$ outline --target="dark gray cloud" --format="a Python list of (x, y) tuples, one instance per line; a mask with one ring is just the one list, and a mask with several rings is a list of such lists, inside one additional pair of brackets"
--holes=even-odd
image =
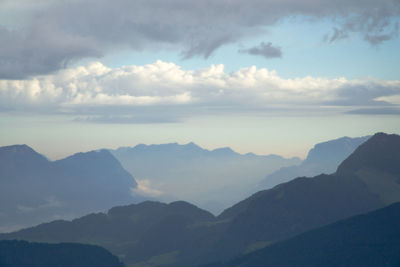
[[(42, 1), (36, 5), (31, 4), (26, 9), (27, 1), (14, 1), (6, 18), (0, 19), (2, 25), (0, 37), (0, 78), (16, 78), (45, 73), (62, 68), (75, 60), (88, 57), (98, 57), (113, 50), (124, 48), (139, 50), (148, 49), (172, 48), (181, 52), (184, 58), (199, 56), (208, 57), (216, 50), (223, 45), (236, 42), (242, 38), (265, 33), (265, 28), (272, 26), (278, 21), (290, 17), (333, 20), (337, 29), (328, 40), (333, 41), (358, 33), (364, 39), (374, 45), (397, 36), (398, 28), (396, 22), (400, 14), (400, 2), (396, 0), (340, 0), (336, 1), (324, 0), (251, 0), (247, 1), (237, 0), (119, 0), (112, 1), (102, 0)], [(2, 1), (0, 7), (4, 14), (12, 1)], [(18, 8), (25, 10), (21, 14), (17, 13)], [(24, 17), (9, 15), (13, 12)]]
[(359, 14), (349, 14), (338, 26), (333, 28), (333, 33), (324, 37), (324, 41), (333, 42), (339, 40), (348, 38), (351, 35), (357, 33), (361, 33), (364, 40), (370, 43), (371, 45), (376, 46), (382, 43), (398, 36), (399, 28), (398, 22), (400, 1), (394, 1), (392, 6), (393, 10), (390, 11), (388, 3), (384, 2), (383, 5), (386, 8), (365, 9)]
[(20, 79), (31, 75), (46, 74), (56, 70), (64, 68), (73, 61), (84, 57), (99, 57), (103, 54), (97, 48), (94, 41), (84, 37), (75, 35), (71, 36), (56, 31), (50, 26), (43, 25), (38, 29), (32, 29), (36, 31), (28, 32), (11, 31), (0, 27), (0, 63), (0, 78), (13, 79)]
[(332, 34), (328, 34), (324, 36), (324, 41), (331, 43), (336, 41), (348, 38), (349, 36), (348, 32), (344, 29), (342, 29), (334, 28)]
[(393, 104), (377, 99), (384, 96), (389, 96), (399, 94), (399, 90), (398, 85), (392, 85), (385, 84), (384, 86), (378, 82), (374, 81), (369, 81), (371, 82), (360, 84), (356, 84), (346, 85), (341, 88), (337, 89), (337, 99), (333, 101), (328, 101), (324, 103), (328, 105), (349, 106), (390, 106)]
[(253, 47), (249, 49), (241, 49), (240, 48), (239, 53), (246, 53), (252, 55), (257, 55), (262, 56), (268, 59), (269, 58), (280, 58), (282, 57), (282, 53), (281, 48), (277, 46), (273, 46), (271, 42), (267, 43), (262, 42), (257, 46)]

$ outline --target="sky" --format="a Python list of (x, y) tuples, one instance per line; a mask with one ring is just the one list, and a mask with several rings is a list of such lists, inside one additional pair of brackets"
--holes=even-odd
[(172, 142), (184, 143), (193, 142), (207, 149), (228, 146), (241, 153), (274, 154), (304, 157), (309, 149), (316, 143), (344, 136), (365, 136), (377, 132), (400, 133), (400, 0), (335, 0), (213, 0), (72, 0), (68, 1), (44, 0), (0, 0), (0, 145), (27, 144), (54, 160), (79, 151), (135, 145), (141, 143), (152, 144)]

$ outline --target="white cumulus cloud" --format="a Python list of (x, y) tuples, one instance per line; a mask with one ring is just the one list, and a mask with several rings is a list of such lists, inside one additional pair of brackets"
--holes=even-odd
[[(400, 80), (390, 81), (372, 79), (358, 80), (351, 80), (341, 77), (331, 79), (307, 76), (291, 79), (282, 78), (275, 71), (253, 66), (230, 73), (225, 73), (223, 65), (213, 65), (208, 68), (195, 70), (185, 70), (173, 63), (158, 61), (152, 64), (141, 66), (134, 65), (117, 68), (109, 68), (98, 62), (83, 66), (62, 70), (53, 74), (40, 76), (25, 80), (0, 80), (0, 108), (3, 112), (56, 113), (65, 113), (77, 116), (92, 116), (113, 118), (124, 117), (127, 122), (145, 122), (144, 117), (152, 121), (164, 121), (156, 118), (163, 117), (167, 121), (174, 121), (176, 118), (199, 115), (199, 111), (217, 115), (225, 110), (231, 112), (285, 110), (287, 112), (305, 111), (310, 112), (333, 107), (340, 112), (346, 112), (354, 108), (360, 108), (368, 106), (389, 106), (396, 109), (399, 101), (394, 101), (400, 93)], [(96, 119), (105, 123), (104, 119)]]

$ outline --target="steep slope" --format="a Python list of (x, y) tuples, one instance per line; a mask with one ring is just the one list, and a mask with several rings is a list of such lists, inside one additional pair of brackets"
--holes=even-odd
[(355, 173), (364, 168), (369, 168), (382, 171), (396, 175), (400, 173), (400, 152), (399, 148), (400, 146), (400, 141), (399, 136), (394, 134), (390, 135), (383, 133), (378, 133), (366, 143), (362, 145), (357, 149), (357, 153), (354, 153), (341, 163), (337, 171), (338, 174), (351, 173)]
[(370, 136), (365, 136), (363, 137), (353, 138), (345, 137), (316, 144), (309, 152), (305, 160), (299, 166), (293, 166), (283, 167), (276, 171), (270, 174), (260, 183), (260, 187), (264, 189), (270, 188), (281, 183), (289, 181), (297, 177), (301, 177), (306, 176), (311, 177), (320, 174), (330, 174), (335, 172), (340, 163), (356, 150), (356, 148), (370, 138)]
[[(233, 256), (260, 244), (268, 244), (291, 237), (302, 232), (354, 215), (382, 207), (378, 197), (371, 193), (365, 185), (357, 179), (349, 177), (334, 177), (326, 175), (322, 175), (312, 178), (299, 178), (258, 194), (248, 201), (247, 207), (232, 218), (228, 229), (217, 246), (218, 258), (228, 255)], [(230, 210), (220, 215), (220, 219), (230, 219), (229, 214), (235, 214)]]
[(28, 266), (33, 267), (45, 267), (49, 266), (54, 267), (86, 267), (90, 266), (103, 267), (123, 267), (123, 265), (119, 260), (119, 259), (101, 247), (90, 245), (67, 243), (58, 244), (32, 243), (24, 241), (0, 241), (0, 266), (5, 267), (24, 267)]
[(382, 133), (378, 133), (366, 144), (361, 145), (358, 150), (358, 153), (354, 153), (341, 163), (337, 171), (337, 175), (342, 176), (347, 176), (352, 175), (363, 181), (371, 192), (379, 196), (380, 200), (387, 205), (396, 202), (400, 201), (400, 197), (398, 193), (400, 189), (400, 139), (398, 135), (389, 135)]
[[(126, 263), (156, 266), (194, 266), (214, 261), (226, 260), (233, 257), (292, 237), (315, 228), (330, 224), (336, 221), (384, 207), (399, 198), (400, 191), (396, 186), (391, 189), (389, 199), (387, 185), (398, 185), (400, 174), (397, 168), (400, 164), (398, 135), (376, 134), (356, 150), (339, 168), (336, 174), (328, 175), (320, 175), (313, 178), (301, 177), (267, 190), (261, 191), (229, 208), (216, 218), (209, 213), (183, 202), (168, 204), (149, 202), (112, 209), (106, 214), (93, 214), (71, 222), (58, 221), (6, 235), (0, 235), (0, 239), (8, 239), (19, 238), (34, 241), (59, 242), (86, 242), (103, 246), (124, 259)], [(378, 153), (377, 160), (370, 161), (371, 155)], [(382, 185), (373, 189), (369, 182)], [(385, 164), (376, 161), (385, 158)]]
[(260, 180), (267, 174), (282, 167), (300, 163), (299, 158), (286, 159), (276, 155), (258, 156), (250, 153), (243, 155), (235, 152), (229, 148), (221, 148), (210, 151), (202, 148), (193, 143), (182, 145), (175, 143), (155, 145), (138, 145), (134, 147), (126, 147), (111, 151), (124, 167), (136, 178), (139, 183), (145, 183), (157, 193), (157, 198), (167, 202), (171, 197), (177, 199), (184, 199), (215, 213), (219, 213), (225, 208), (253, 193)]
[[(99, 151), (93, 151), (85, 153), (78, 153), (64, 159), (56, 161), (53, 164), (57, 174), (59, 175), (57, 185), (59, 188), (57, 195), (75, 202), (77, 206), (80, 203), (85, 203), (92, 208), (85, 212), (98, 211), (108, 209), (113, 206), (131, 203), (134, 199), (131, 193), (130, 189), (137, 186), (135, 179), (127, 172), (109, 151), (105, 150)], [(71, 193), (75, 196), (71, 199)]]
[(384, 208), (362, 215), (357, 216), (320, 228), (307, 232), (293, 238), (270, 246), (241, 257), (224, 264), (214, 264), (209, 266), (278, 266), (400, 266), (400, 203), (396, 203)]
[(129, 190), (137, 186), (135, 180), (107, 150), (79, 153), (62, 160), (51, 162), (28, 146), (24, 145), (0, 147), (0, 232), (16, 229), (59, 218), (71, 218), (77, 216), (81, 216), (90, 212), (104, 210), (116, 205), (126, 204), (144, 198), (134, 198)]
[[(268, 244), (291, 237), (302, 232), (342, 219), (379, 208), (394, 202), (400, 200), (399, 172), (400, 160), (398, 153), (400, 149), (400, 136), (379, 133), (373, 136), (361, 146), (340, 166), (334, 175), (320, 175), (313, 178), (299, 178), (284, 184), (279, 185), (269, 190), (262, 191), (226, 210), (218, 218), (222, 220), (231, 220), (228, 229), (209, 257), (221, 258), (227, 255), (233, 256), (253, 247)], [(380, 184), (382, 187), (372, 188), (371, 184)], [(392, 185), (389, 198), (387, 194), (389, 185)], [(378, 159), (370, 161), (371, 157)], [(383, 157), (384, 162), (379, 163)], [(380, 175), (383, 173), (391, 175)]]

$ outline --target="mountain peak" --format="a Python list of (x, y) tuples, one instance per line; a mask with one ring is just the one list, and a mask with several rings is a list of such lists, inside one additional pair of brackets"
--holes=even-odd
[(0, 151), (2, 152), (15, 153), (33, 153), (38, 154), (37, 152), (32, 149), (32, 148), (25, 144), (18, 144), (16, 145), (12, 145), (8, 146), (0, 147)]
[(238, 154), (229, 147), (220, 147), (222, 148), (218, 148), (211, 151), (212, 152), (216, 154), (223, 155), (234, 155)]
[(63, 159), (57, 160), (56, 162), (80, 161), (100, 161), (105, 159), (106, 160), (112, 160), (112, 162), (116, 162), (117, 161), (113, 155), (112, 156), (111, 152), (105, 149), (99, 149), (101, 150), (96, 150), (85, 152), (79, 152), (67, 157)]
[(320, 143), (316, 144), (309, 152), (304, 162), (306, 163), (320, 164), (324, 161), (335, 162), (338, 164), (345, 158), (351, 154), (358, 146), (367, 140), (371, 136), (366, 136), (362, 137), (352, 138), (346, 136), (340, 138)]
[(380, 132), (377, 133), (364, 143), (361, 145), (344, 161), (340, 165), (337, 170), (337, 174), (354, 173), (363, 168), (371, 168), (395, 174), (400, 174), (400, 136), (395, 134), (388, 134)]
[(20, 145), (15, 145), (0, 147), (0, 157), (1, 161), (3, 161), (9, 159), (17, 159), (22, 162), (26, 161), (27, 159), (32, 160), (36, 162), (48, 162), (47, 158), (37, 152), (26, 144), (22, 144)]

